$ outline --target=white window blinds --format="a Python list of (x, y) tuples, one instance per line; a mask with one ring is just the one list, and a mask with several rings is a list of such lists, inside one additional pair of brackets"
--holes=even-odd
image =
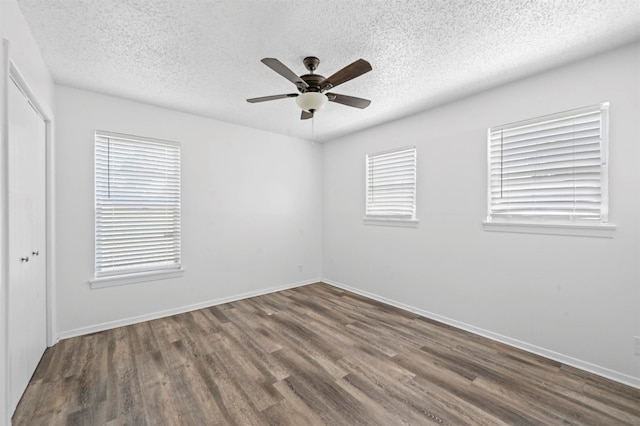
[(607, 222), (607, 131), (608, 103), (489, 129), (488, 140), (489, 172), (488, 219), (548, 219), (562, 221), (576, 221)]
[(179, 268), (181, 260), (180, 215), (181, 196), (180, 191), (180, 143), (149, 139), (100, 131), (95, 131), (95, 212), (96, 250), (95, 254), (96, 278), (117, 275)]
[(378, 219), (389, 219), (412, 220), (416, 219), (416, 148), (412, 146), (379, 153), (366, 155), (366, 217)]

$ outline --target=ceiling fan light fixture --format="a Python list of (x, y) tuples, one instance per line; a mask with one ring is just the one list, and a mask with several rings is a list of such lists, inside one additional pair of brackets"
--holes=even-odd
[(296, 97), (296, 102), (299, 107), (303, 110), (307, 112), (314, 112), (319, 110), (325, 106), (328, 101), (328, 99), (326, 95), (319, 92), (307, 92), (303, 93)]

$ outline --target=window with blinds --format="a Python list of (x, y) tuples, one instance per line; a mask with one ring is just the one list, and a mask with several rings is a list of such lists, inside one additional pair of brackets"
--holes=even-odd
[(607, 219), (607, 143), (608, 102), (600, 105), (570, 111), (489, 129), (488, 138), (489, 175), (488, 180), (488, 222), (493, 219), (514, 220), (548, 220), (564, 222), (595, 222), (605, 223)]
[(144, 138), (100, 131), (95, 131), (95, 270), (96, 278), (180, 268), (181, 256), (181, 236), (180, 147), (179, 143)]
[(401, 220), (416, 220), (416, 148), (412, 146), (368, 155), (366, 157), (366, 218), (374, 219)]

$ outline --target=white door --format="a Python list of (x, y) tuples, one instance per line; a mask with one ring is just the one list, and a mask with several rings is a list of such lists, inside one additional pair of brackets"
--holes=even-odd
[(12, 80), (8, 89), (9, 136), (8, 140), (9, 206), (9, 264), (8, 324), (9, 412), (13, 413), (46, 347), (46, 261), (45, 245), (46, 241), (45, 180), (45, 123)]

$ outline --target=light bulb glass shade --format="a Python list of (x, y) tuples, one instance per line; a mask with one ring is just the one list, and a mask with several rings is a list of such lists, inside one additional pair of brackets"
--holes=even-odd
[(328, 100), (327, 96), (321, 93), (317, 92), (307, 92), (303, 93), (296, 97), (296, 102), (299, 107), (303, 110), (307, 112), (313, 111), (317, 111), (324, 107)]

